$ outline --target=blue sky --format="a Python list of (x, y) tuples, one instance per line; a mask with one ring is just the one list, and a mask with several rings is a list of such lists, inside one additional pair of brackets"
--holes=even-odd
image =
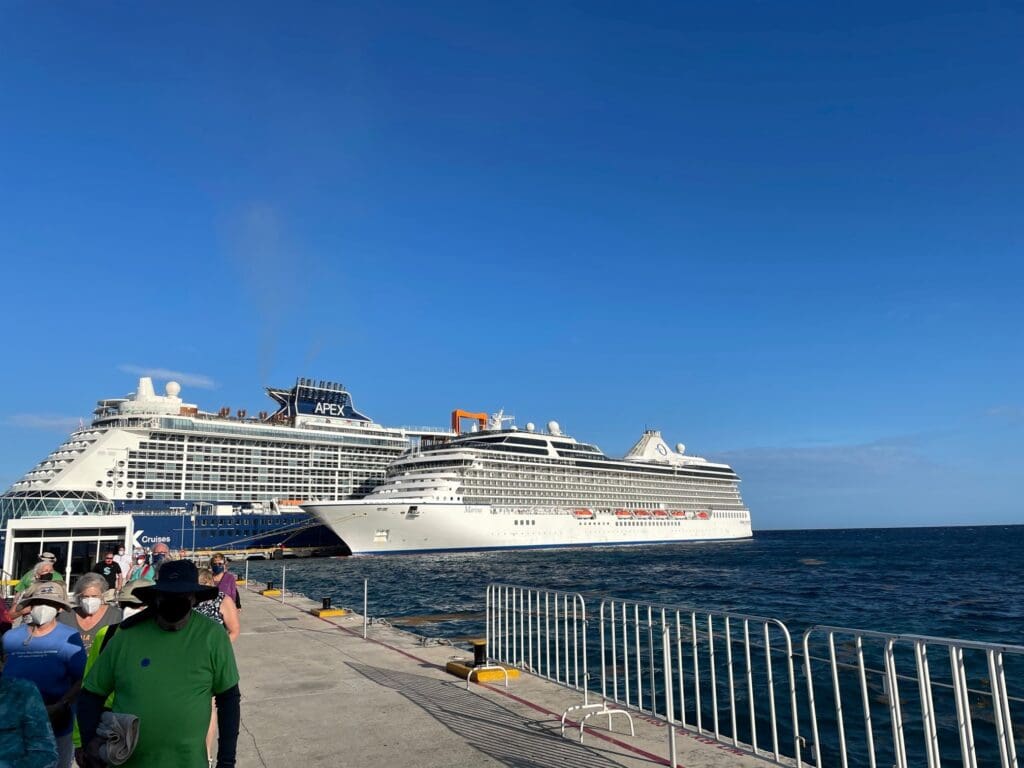
[(733, 462), (758, 528), (1023, 522), (1020, 484), (1024, 439), (1022, 264), (1024, 10), (1007, 5), (771, 3), (610, 3), (210, 4), (9, 2), (0, 7), (0, 250), (5, 268), (0, 484), (6, 487), (53, 448), (99, 398), (132, 391), (139, 370), (173, 370), (186, 399), (206, 407), (266, 408), (263, 385), (289, 385), (297, 375), (344, 380), (360, 409), (386, 424), (445, 424), (451, 408), (507, 409), (521, 422), (558, 419), (569, 433), (621, 455), (648, 425), (696, 453)]

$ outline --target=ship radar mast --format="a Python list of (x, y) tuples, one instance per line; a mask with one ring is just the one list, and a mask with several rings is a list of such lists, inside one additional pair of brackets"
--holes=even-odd
[(488, 425), (488, 430), (502, 430), (506, 422), (514, 422), (514, 416), (506, 416), (501, 408), (498, 412), (491, 414)]

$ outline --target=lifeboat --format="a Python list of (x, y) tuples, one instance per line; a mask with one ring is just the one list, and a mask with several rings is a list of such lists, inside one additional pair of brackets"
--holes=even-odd
[(594, 517), (594, 513), (589, 509), (582, 508), (573, 510), (572, 515), (578, 519), (591, 519)]
[(658, 509), (652, 511), (653, 517), (664, 518), (668, 517), (668, 513), (664, 510)]
[(686, 512), (681, 510), (671, 510), (670, 513), (671, 516), (677, 518), (686, 518)]
[(625, 518), (632, 517), (632, 513), (628, 510), (624, 509), (616, 509), (615, 512), (616, 517)]
[(709, 519), (709, 514), (708, 512), (704, 512), (703, 511), (697, 513), (697, 518), (702, 520), (706, 520)]
[(635, 517), (639, 517), (646, 518), (651, 516), (651, 513), (647, 510), (642, 509), (638, 509), (633, 512)]

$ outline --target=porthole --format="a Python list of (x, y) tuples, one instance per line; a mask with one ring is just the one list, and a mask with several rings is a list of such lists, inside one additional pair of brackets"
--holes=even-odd
[(102, 480), (99, 480), (95, 482), (97, 487), (102, 487), (103, 483), (103, 481)]
[(132, 491), (128, 491), (126, 494), (126, 497), (130, 499), (133, 497), (133, 493)]
[(113, 482), (109, 480), (107, 482), (106, 480), (106, 485), (109, 489), (109, 487), (113, 487)]

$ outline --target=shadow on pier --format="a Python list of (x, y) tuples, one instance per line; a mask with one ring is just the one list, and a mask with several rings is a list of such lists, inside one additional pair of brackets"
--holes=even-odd
[(524, 720), (522, 716), (488, 699), (466, 690), (463, 684), (356, 663), (348, 662), (348, 666), (376, 684), (394, 690), (422, 709), (467, 743), (498, 762), (514, 768), (613, 768), (620, 765), (591, 747), (560, 735), (558, 721)]

